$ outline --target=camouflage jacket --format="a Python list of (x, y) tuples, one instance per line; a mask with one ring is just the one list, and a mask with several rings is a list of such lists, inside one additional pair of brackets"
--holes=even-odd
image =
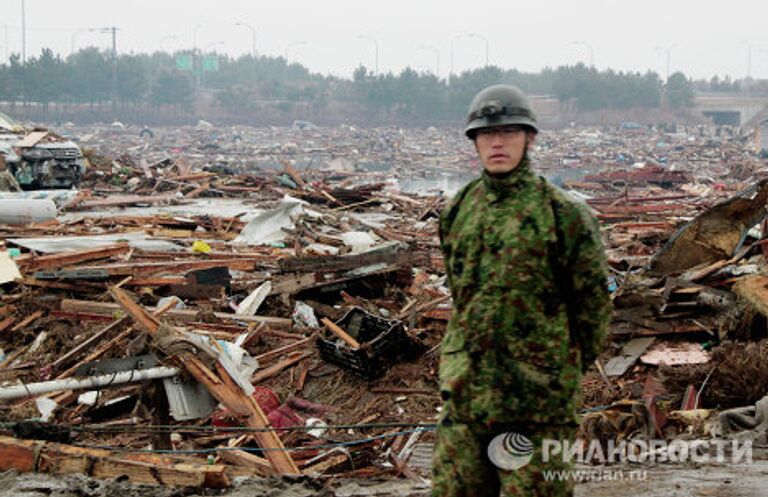
[(507, 176), (499, 179), (486, 174), (465, 186), (441, 213), (440, 237), (454, 308), (442, 346), (440, 373), (440, 392), (452, 411), (448, 416), (459, 422), (546, 424), (569, 424), (576, 421), (576, 411), (579, 401), (581, 372), (595, 359), (605, 334), (611, 307), (607, 289), (605, 257), (597, 224), (585, 206), (531, 171), (526, 161)]

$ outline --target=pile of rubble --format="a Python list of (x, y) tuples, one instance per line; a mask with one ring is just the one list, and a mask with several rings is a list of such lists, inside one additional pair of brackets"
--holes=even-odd
[[(118, 126), (79, 130), (89, 164), (79, 190), (5, 194), (30, 201), (27, 216), (0, 227), (6, 250), (0, 253), (0, 420), (7, 436), (0, 437), (1, 468), (56, 473), (80, 473), (105, 478), (127, 476), (131, 481), (186, 486), (227, 487), (236, 476), (286, 474), (359, 476), (400, 475), (419, 481), (428, 476), (431, 433), (440, 408), (436, 377), (440, 340), (452, 309), (437, 238), (437, 217), (447, 197), (423, 187), (418, 195), (403, 186), (428, 171), (437, 190), (454, 190), (472, 171), (459, 166), (472, 161), (471, 147), (446, 130), (356, 130), (351, 128), (286, 130), (216, 129), (203, 123), (185, 130), (127, 130)], [(635, 436), (722, 435), (745, 428), (758, 432), (763, 426), (761, 398), (768, 392), (768, 378), (760, 367), (768, 353), (768, 272), (763, 251), (768, 183), (761, 174), (766, 163), (738, 146), (739, 135), (706, 131), (624, 135), (603, 130), (567, 130), (543, 140), (537, 153), (541, 171), (586, 200), (602, 223), (609, 259), (615, 307), (609, 346), (584, 380), (584, 434), (601, 440)]]

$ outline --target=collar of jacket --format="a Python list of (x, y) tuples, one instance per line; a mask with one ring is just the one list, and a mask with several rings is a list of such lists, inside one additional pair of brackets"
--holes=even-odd
[(525, 158), (515, 169), (504, 175), (498, 176), (490, 175), (484, 170), (482, 174), (482, 181), (491, 197), (491, 201), (500, 200), (508, 197), (533, 184), (537, 178), (531, 169), (529, 161)]

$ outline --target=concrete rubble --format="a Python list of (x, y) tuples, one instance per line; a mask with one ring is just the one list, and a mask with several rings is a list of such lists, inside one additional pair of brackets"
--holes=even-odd
[[(448, 196), (480, 171), (472, 148), (456, 129), (255, 128), (201, 126), (176, 128), (63, 127), (82, 146), (88, 166), (77, 189), (42, 198), (40, 192), (3, 193), (3, 202), (52, 202), (55, 216), (6, 221), (0, 228), (5, 247), (0, 256), (0, 469), (117, 478), (156, 485), (227, 488), (242, 476), (301, 475), (353, 478), (400, 476), (422, 485), (429, 477), (429, 449), (441, 402), (436, 388), (439, 344), (452, 309), (437, 238), (437, 217)], [(610, 266), (615, 312), (606, 349), (583, 380), (583, 435), (604, 441), (632, 436), (673, 438), (696, 431), (723, 437), (737, 426), (754, 431), (766, 425), (762, 399), (768, 394), (768, 375), (762, 370), (768, 355), (768, 252), (765, 196), (768, 164), (747, 146), (751, 137), (733, 129), (566, 129), (544, 135), (535, 152), (540, 172), (587, 202), (601, 222)]]

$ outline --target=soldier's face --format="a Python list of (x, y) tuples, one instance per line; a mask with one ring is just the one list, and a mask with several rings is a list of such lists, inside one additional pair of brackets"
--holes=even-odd
[(479, 129), (476, 133), (474, 142), (480, 159), (486, 171), (491, 174), (505, 174), (515, 169), (520, 163), (525, 154), (526, 149), (531, 146), (535, 138), (534, 133), (529, 133), (522, 127), (514, 125), (506, 125)]

